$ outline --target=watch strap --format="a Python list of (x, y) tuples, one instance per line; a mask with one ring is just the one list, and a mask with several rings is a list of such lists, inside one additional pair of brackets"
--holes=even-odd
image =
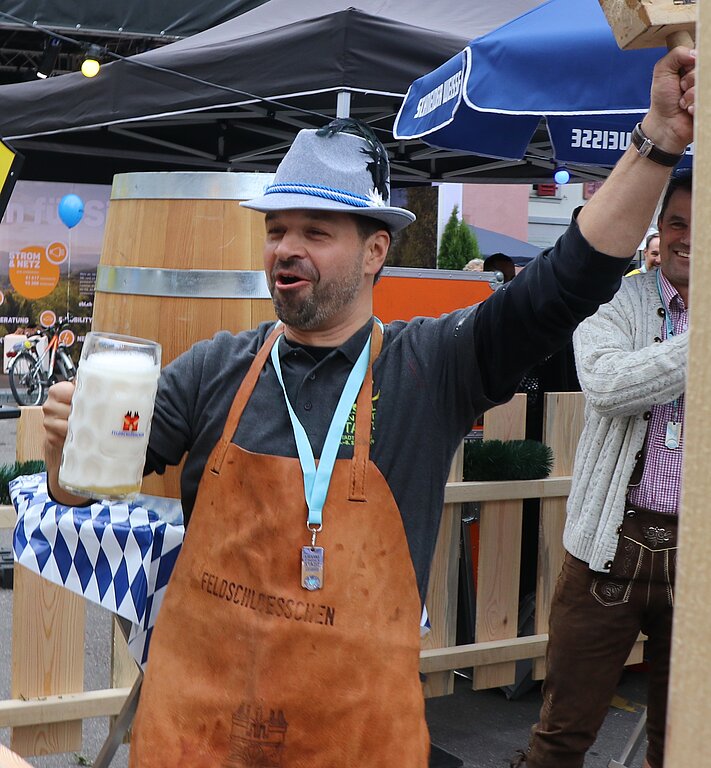
[(676, 154), (670, 153), (660, 149), (643, 131), (641, 127), (641, 123), (637, 123), (632, 132), (631, 137), (632, 142), (640, 156), (648, 159), (663, 166), (672, 167), (676, 166), (682, 158), (685, 153)]

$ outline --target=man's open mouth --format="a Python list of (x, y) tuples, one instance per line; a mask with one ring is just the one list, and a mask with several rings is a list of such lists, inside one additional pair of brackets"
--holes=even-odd
[(274, 283), (277, 288), (281, 289), (304, 285), (309, 282), (306, 278), (297, 274), (289, 273), (277, 273), (274, 279)]

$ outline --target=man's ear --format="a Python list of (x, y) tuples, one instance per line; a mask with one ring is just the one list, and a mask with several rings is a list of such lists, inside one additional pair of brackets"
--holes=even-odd
[(365, 274), (375, 275), (380, 271), (385, 261), (390, 245), (391, 239), (389, 233), (385, 229), (377, 231), (368, 237), (365, 246), (365, 253), (364, 266)]

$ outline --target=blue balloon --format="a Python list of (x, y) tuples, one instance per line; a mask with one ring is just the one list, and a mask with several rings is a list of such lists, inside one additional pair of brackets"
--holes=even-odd
[(66, 194), (60, 201), (58, 205), (58, 214), (63, 223), (70, 229), (77, 225), (81, 220), (84, 214), (84, 202), (77, 194)]

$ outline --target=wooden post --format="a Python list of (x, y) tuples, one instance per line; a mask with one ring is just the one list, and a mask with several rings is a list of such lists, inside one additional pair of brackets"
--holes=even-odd
[[(12, 675), (11, 694), (13, 698), (22, 699), (83, 691), (85, 606), (82, 598), (45, 580), (21, 566), (16, 566), (14, 574)], [(82, 742), (82, 720), (14, 728), (11, 737), (11, 748), (20, 755), (47, 754), (80, 750)], [(23, 461), (41, 458), (44, 435), (41, 407), (29, 407), (22, 410), (17, 432), (17, 461)]]
[[(480, 527), (479, 562), (477, 585), (475, 642), (516, 638), (518, 631), (519, 587), (522, 516), (522, 500), (486, 501), (481, 506)], [(497, 439), (501, 440), (524, 439), (525, 433), (526, 394), (517, 394), (511, 401), (486, 413), (484, 421), (484, 439)], [(474, 669), (473, 688), (477, 690), (513, 684), (515, 680), (515, 661)]]
[[(423, 638), (422, 649), (450, 647), (456, 645), (459, 551), (461, 520), (461, 503), (450, 503), (444, 505), (431, 571), (426, 602), (432, 630)], [(428, 674), (423, 688), (425, 697), (432, 697), (453, 694), (454, 681), (452, 672), (446, 671)], [(463, 443), (455, 454), (449, 474), (449, 481), (461, 481), (463, 476)]]
[[(132, 688), (140, 673), (139, 668), (129, 651), (128, 645), (117, 619), (114, 615), (112, 622), (112, 647), (111, 670), (111, 688)], [(123, 742), (127, 744), (130, 740), (130, 729), (124, 737)], [(116, 717), (111, 717), (110, 722), (110, 728), (115, 723)]]
[(690, 293), (691, 321), (690, 327), (688, 379), (686, 398), (685, 441), (678, 558), (665, 764), (666, 768), (684, 768), (705, 762), (711, 735), (711, 721), (708, 716), (708, 673), (711, 666), (711, 647), (708, 640), (711, 629), (711, 603), (708, 598), (708, 586), (711, 581), (711, 559), (708, 553), (708, 544), (711, 539), (711, 517), (709, 513), (711, 482), (708, 459), (711, 454), (711, 370), (708, 351), (711, 344), (711, 272), (709, 266), (709, 250), (711, 246), (711, 222), (707, 216), (711, 196), (708, 180), (711, 175), (711, 10), (707, 1), (699, 4), (698, 48), (695, 125), (695, 175), (693, 195), (693, 253)]
[[(540, 513), (535, 622), (535, 634), (546, 634), (548, 630), (548, 620), (553, 593), (564, 558), (562, 539), (566, 516), (566, 498), (541, 498)], [(551, 477), (571, 476), (578, 440), (584, 423), (584, 395), (580, 392), (562, 392), (545, 394), (543, 440), (553, 451), (554, 462)], [(545, 672), (545, 663), (543, 659), (535, 659), (533, 666), (533, 679), (543, 679)]]
[(21, 416), (17, 423), (16, 442), (16, 461), (21, 462), (44, 459), (44, 430), (42, 420), (42, 411), (41, 407), (30, 406), (21, 408)]

